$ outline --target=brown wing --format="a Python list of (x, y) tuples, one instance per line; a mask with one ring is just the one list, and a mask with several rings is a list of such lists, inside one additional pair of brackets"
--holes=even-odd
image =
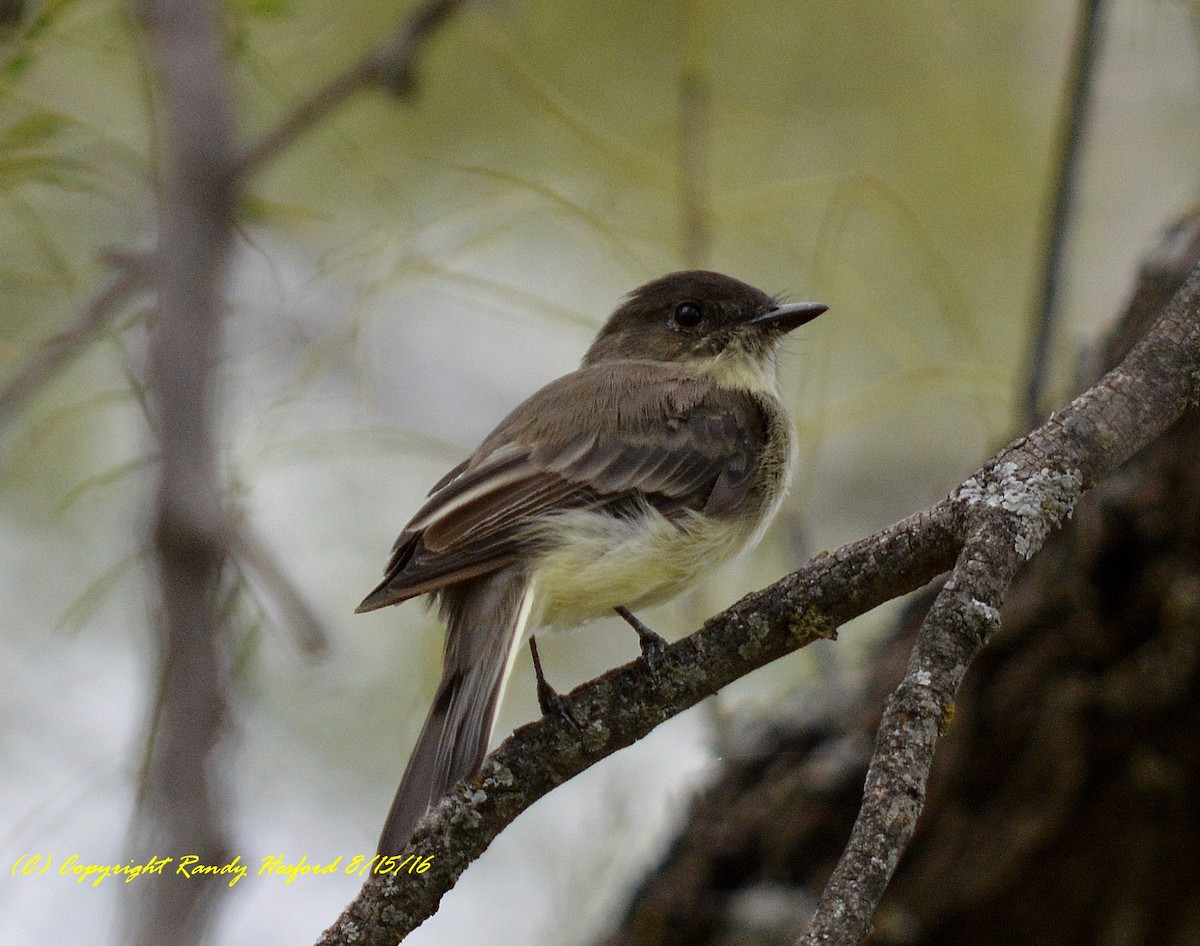
[(669, 517), (690, 509), (720, 516), (735, 509), (751, 487), (754, 466), (767, 436), (767, 419), (759, 400), (753, 394), (734, 392), (662, 364), (628, 362), (590, 366), (552, 382), (513, 411), (456, 472), (442, 481), (397, 540), (382, 583), (358, 606), (360, 611), (371, 610), (497, 570), (521, 554), (521, 535), (539, 515), (572, 508), (609, 506), (615, 514), (631, 511), (633, 501), (646, 501)]

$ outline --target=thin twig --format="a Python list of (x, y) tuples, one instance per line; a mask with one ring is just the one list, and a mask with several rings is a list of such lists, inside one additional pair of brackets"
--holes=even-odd
[[(283, 631), (291, 633), (300, 649), (309, 656), (318, 657), (326, 653), (329, 646), (328, 635), (312, 607), (290, 577), (274, 553), (248, 522), (238, 515), (236, 509), (226, 509), (225, 519), (230, 553), (244, 583), (270, 601), (275, 606), (272, 614)], [(159, 424), (145, 384), (137, 375), (128, 355), (118, 337), (116, 341), (122, 370), (129, 388), (134, 394), (150, 433), (157, 440), (159, 435)], [(226, 504), (219, 496), (214, 496), (214, 501)]]
[(280, 154), (321, 119), (357, 92), (371, 85), (380, 85), (402, 99), (411, 96), (416, 88), (416, 62), (427, 41), (468, 0), (425, 0), (410, 13), (392, 36), (368, 55), (313, 93), (261, 139), (248, 147), (233, 163), (233, 173), (241, 178), (251, 175), (262, 165)]
[(689, 268), (700, 268), (708, 264), (711, 254), (712, 236), (708, 192), (711, 110), (711, 80), (707, 65), (707, 0), (680, 0), (679, 11), (682, 28), (682, 57), (679, 81), (679, 161), (681, 216), (684, 261)]
[(1054, 163), (1056, 175), (1053, 185), (1053, 196), (1042, 250), (1038, 305), (1026, 363), (1026, 388), (1024, 400), (1024, 427), (1031, 428), (1044, 417), (1042, 403), (1054, 326), (1058, 314), (1063, 260), (1076, 183), (1079, 173), (1083, 131), (1100, 42), (1103, 0), (1079, 0), (1077, 31), (1058, 124), (1059, 132)]
[[(227, 163), (227, 181), (230, 185), (258, 170), (260, 166), (280, 154), (318, 121), (357, 92), (371, 85), (383, 86), (404, 99), (412, 95), (416, 87), (416, 61), (427, 40), (468, 0), (427, 0), (412, 11), (392, 37), (373, 52), (319, 89), (270, 131)], [(0, 392), (0, 425), (4, 424), (23, 403), (87, 347), (135, 292), (147, 283), (145, 268), (136, 257), (130, 257), (131, 262), (100, 292), (70, 329), (48, 340), (23, 369)]]
[(91, 301), (73, 326), (44, 342), (40, 349), (0, 392), (0, 425), (6, 422), (30, 397), (84, 350), (113, 320), (132, 296), (146, 284), (145, 267), (136, 261), (130, 261), (113, 275), (108, 283)]
[(276, 556), (267, 545), (246, 522), (233, 522), (230, 528), (230, 550), (249, 585), (259, 584), (262, 592), (274, 605), (278, 611), (278, 623), (292, 634), (301, 650), (310, 656), (322, 656), (329, 648), (328, 637), (320, 620), (308, 602), (293, 583)]
[(621, 667), (562, 698), (572, 718), (585, 721), (582, 737), (557, 718), (547, 718), (519, 730), (488, 758), (480, 775), (459, 786), (423, 821), (407, 851), (422, 871), (372, 878), (319, 943), (390, 946), (435, 911), (442, 896), (507, 823), (545, 793), (743, 674), (821, 637), (831, 637), (844, 621), (923, 584), (953, 565), (955, 570), (926, 624), (908, 672), (880, 731), (869, 789), (851, 844), (834, 874), (806, 942), (853, 944), (861, 940), (922, 807), (929, 762), (963, 674), (997, 622), (1000, 603), (1013, 574), (1070, 512), (1079, 495), (1161, 432), (1200, 397), (1200, 270), (1199, 266), (1154, 327), (1115, 370), (1032, 433), (1008, 447), (942, 502), (876, 535), (815, 559), (777, 584), (749, 596), (664, 652), (655, 675), (638, 662)]

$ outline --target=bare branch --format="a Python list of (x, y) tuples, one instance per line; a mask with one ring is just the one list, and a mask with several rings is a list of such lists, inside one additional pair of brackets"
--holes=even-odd
[(1200, 399), (1200, 269), (1198, 265), (1150, 332), (1117, 367), (1035, 431), (1003, 451), (953, 494), (971, 518), (971, 529), (953, 573), (922, 626), (906, 675), (891, 700), (880, 725), (861, 809), (848, 846), (827, 885), (819, 907), (798, 946), (861, 943), (899, 859), (911, 839), (923, 804), (934, 747), (948, 718), (966, 670), (999, 623), (999, 607), (1017, 569), (1042, 546), (1048, 533), (1069, 514), (1078, 496), (1160, 434)]
[(380, 85), (402, 99), (411, 96), (416, 90), (416, 61), (426, 42), (467, 0), (425, 0), (405, 20), (394, 34), (374, 51), (311, 95), (260, 140), (247, 148), (234, 163), (233, 174), (243, 177), (253, 174), (262, 164), (277, 156), (327, 114), (339, 106), (355, 93), (371, 85)]
[[(235, 159), (225, 161), (227, 186), (257, 170), (264, 163), (280, 154), (314, 124), (357, 92), (371, 85), (380, 85), (402, 98), (410, 97), (416, 89), (416, 61), (425, 43), (467, 0), (428, 0), (416, 8), (388, 41), (312, 95), (263, 138), (247, 148)], [(133, 294), (148, 283), (145, 262), (134, 256), (115, 259), (122, 271), (95, 297), (72, 327), (47, 341), (23, 369), (0, 392), (0, 426), (30, 397), (81, 352), (99, 335)]]
[(683, 59), (679, 79), (679, 153), (680, 197), (682, 214), (683, 258), (688, 268), (701, 268), (707, 265), (711, 254), (712, 234), (708, 193), (712, 84), (706, 61), (706, 0), (681, 0), (679, 9), (683, 36), (681, 47)]
[(1045, 381), (1054, 324), (1058, 314), (1058, 299), (1062, 273), (1062, 261), (1080, 162), (1084, 124), (1100, 41), (1103, 0), (1078, 0), (1077, 28), (1061, 110), (1049, 215), (1042, 250), (1039, 296), (1026, 367), (1026, 388), (1024, 402), (1024, 423), (1028, 428), (1041, 421)]
[[(219, 357), (222, 311), (220, 288), (230, 241), (234, 190), (229, 173), (233, 126), (229, 92), (224, 83), (216, 4), (189, 0), (146, 0), (143, 6), (159, 68), (165, 119), (163, 174), (155, 271), (159, 310), (151, 338), (149, 373), (161, 450), (154, 538), (162, 601), (160, 688), (140, 812), (154, 849), (194, 853), (206, 864), (223, 863), (228, 846), (214, 788), (213, 756), (223, 728), (224, 702), (216, 594), (228, 549), (228, 534), (216, 487), (216, 461), (211, 426), (211, 372)], [(164, 875), (145, 888), (145, 900), (126, 917), (134, 943), (191, 942), (201, 939), (217, 886)]]
[(280, 623), (283, 628), (291, 632), (301, 650), (312, 657), (323, 655), (329, 648), (328, 637), (321, 622), (310, 605), (289, 577), (277, 557), (247, 522), (233, 523), (230, 532), (230, 548), (238, 566), (251, 584), (259, 584), (265, 596), (278, 608)]
[(879, 735), (864, 805), (850, 843), (803, 943), (855, 943), (861, 940), (920, 812), (934, 747), (968, 665), (998, 623), (999, 606), (1013, 574), (1070, 512), (1079, 495), (1156, 436), (1197, 400), (1200, 381), (1200, 266), (1144, 340), (1109, 374), (1035, 431), (1004, 450), (942, 502), (874, 536), (815, 559), (777, 584), (747, 597), (666, 651), (656, 677), (637, 662), (617, 669), (565, 696), (565, 707), (581, 725), (583, 737), (561, 720), (549, 717), (519, 730), (489, 757), (480, 775), (461, 785), (426, 818), (408, 849), (424, 872), (371, 878), (320, 944), (392, 944), (434, 912), (441, 897), (504, 826), (543, 794), (744, 674), (821, 637), (831, 637), (843, 622), (925, 583), (952, 565), (955, 569), (924, 626), (905, 679), (893, 697)]
[(0, 424), (6, 422), (29, 398), (90, 344), (120, 312), (123, 306), (146, 282), (145, 267), (138, 260), (126, 260), (70, 328), (46, 341), (38, 352), (12, 380), (0, 392)]

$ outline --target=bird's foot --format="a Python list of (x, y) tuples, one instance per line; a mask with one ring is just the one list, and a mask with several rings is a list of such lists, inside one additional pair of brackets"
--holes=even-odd
[(535, 637), (531, 637), (529, 641), (530, 650), (535, 673), (537, 698), (543, 716), (556, 716), (560, 718), (578, 732), (579, 727), (575, 720), (568, 710), (559, 693), (546, 681), (540, 660)]
[(614, 609), (618, 615), (630, 625), (638, 635), (643, 660), (652, 675), (656, 675), (661, 662), (661, 658), (668, 645), (665, 639), (650, 628), (624, 606), (619, 606)]

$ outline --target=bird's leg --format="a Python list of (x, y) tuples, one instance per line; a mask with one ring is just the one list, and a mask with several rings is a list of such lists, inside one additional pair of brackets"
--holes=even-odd
[(668, 645), (666, 640), (651, 629), (624, 606), (619, 606), (614, 609), (618, 615), (630, 625), (638, 635), (643, 659), (651, 673), (656, 673), (660, 659)]
[(544, 716), (556, 715), (569, 724), (573, 728), (578, 729), (578, 725), (567, 709), (560, 695), (545, 679), (536, 643), (536, 637), (531, 636), (529, 642), (533, 665), (535, 672), (537, 697), (540, 709)]

